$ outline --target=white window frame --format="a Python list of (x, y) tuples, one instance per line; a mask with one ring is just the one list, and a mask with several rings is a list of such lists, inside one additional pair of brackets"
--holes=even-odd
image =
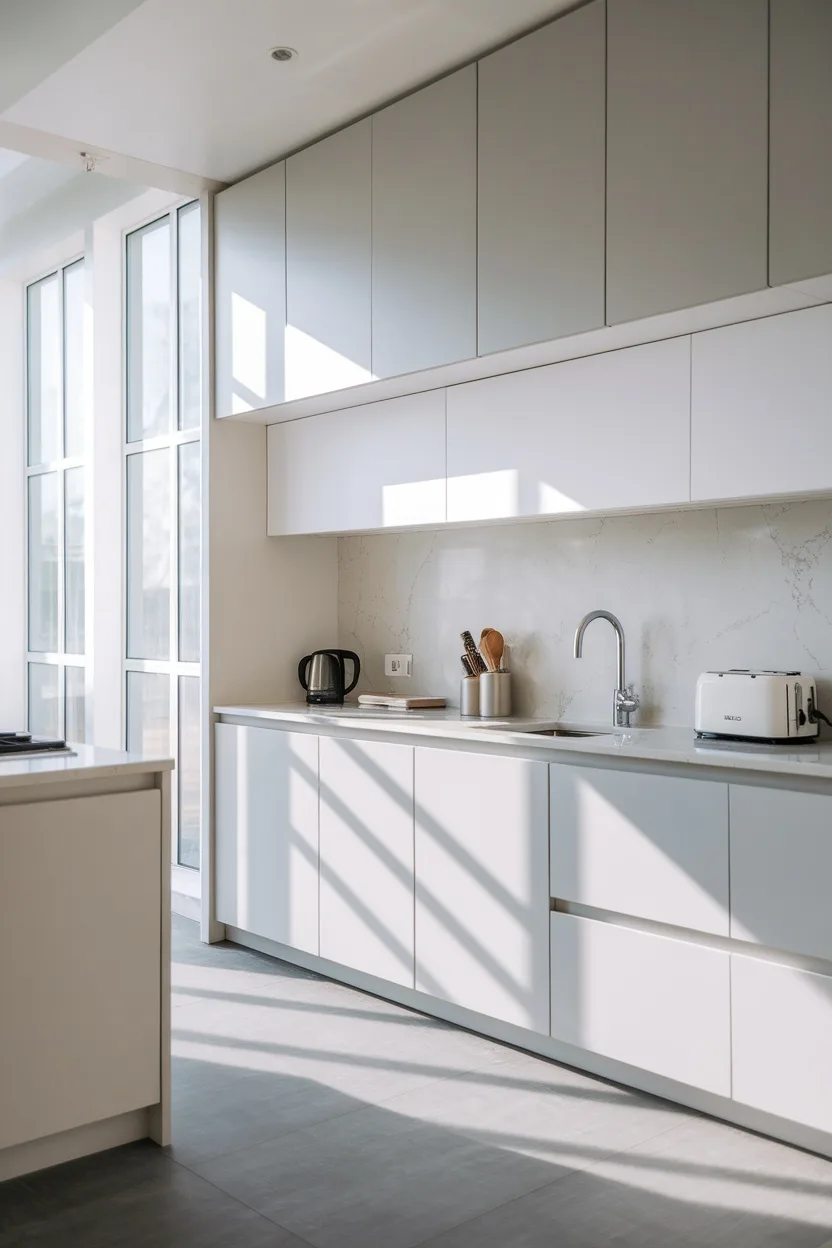
[[(121, 250), (123, 279), (122, 336), (122, 474), (121, 485), (123, 508), (121, 601), (122, 605), (122, 741), (127, 749), (128, 715), (128, 672), (158, 673), (169, 676), (169, 716), (171, 752), (179, 758), (179, 677), (186, 676), (200, 679), (200, 708), (202, 700), (202, 640), (200, 636), (200, 662), (187, 662), (179, 659), (179, 490), (178, 485), (179, 447), (192, 443), (201, 443), (206, 397), (204, 393), (199, 425), (189, 430), (178, 430), (178, 416), (181, 399), (179, 374), (180, 352), (178, 290), (179, 268), (179, 213), (194, 202), (202, 212), (199, 199), (187, 198), (164, 211), (155, 213), (123, 230)], [(166, 217), (170, 219), (172, 349), (170, 364), (170, 392), (175, 398), (172, 408), (171, 428), (166, 434), (128, 441), (128, 277), (127, 254), (129, 237)], [(158, 449), (169, 449), (169, 485), (171, 498), (169, 660), (127, 658), (129, 625), (127, 544), (129, 540), (129, 524), (127, 479), (129, 457)], [(200, 867), (192, 867), (179, 862), (179, 770), (175, 767), (171, 780), (171, 843), (172, 885), (175, 890), (196, 897), (200, 895)], [(201, 809), (200, 819), (204, 820), (205, 812)], [(200, 782), (200, 799), (202, 804), (202, 786)]]
[[(39, 664), (57, 667), (60, 707), (59, 736), (66, 731), (66, 667), (79, 668), (85, 671), (85, 741), (90, 741), (92, 730), (91, 693), (87, 671), (90, 643), (88, 618), (85, 622), (85, 648), (83, 654), (71, 654), (66, 651), (65, 600), (66, 549), (65, 544), (65, 480), (67, 471), (77, 468), (85, 470), (84, 483), (85, 569), (88, 578), (90, 570), (90, 550), (88, 446), (80, 456), (65, 456), (35, 465), (29, 465), (30, 411), (29, 405), (31, 345), (29, 335), (29, 290), (42, 281), (56, 275), (60, 278), (59, 310), (61, 343), (61, 363), (59, 373), (61, 447), (65, 449), (66, 435), (65, 388), (66, 368), (65, 277), (66, 270), (86, 260), (85, 254), (76, 252), (70, 257), (50, 266), (23, 284), (24, 363), (24, 434), (23, 443), (25, 476), (24, 515), (25, 558), (24, 563), (25, 638), (26, 642), (24, 688), (27, 725), (30, 712), (30, 664)], [(57, 473), (58, 490), (57, 507), (58, 518), (57, 535), (58, 560), (57, 579), (58, 611), (57, 623), (59, 650), (52, 652), (30, 650), (29, 585), (30, 545), (29, 523), (31, 478)]]

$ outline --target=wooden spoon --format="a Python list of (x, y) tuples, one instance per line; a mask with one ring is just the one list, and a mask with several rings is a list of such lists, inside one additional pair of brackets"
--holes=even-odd
[(488, 667), (492, 671), (499, 670), (504, 650), (504, 639), (501, 633), (493, 628), (483, 629), (479, 647)]

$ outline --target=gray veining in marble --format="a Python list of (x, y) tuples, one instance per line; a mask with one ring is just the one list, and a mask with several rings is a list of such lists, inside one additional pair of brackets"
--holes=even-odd
[[(615, 642), (610, 628), (595, 622), (587, 632), (582, 661), (573, 659), (572, 638), (580, 617), (591, 608), (606, 608), (619, 616), (626, 630), (628, 675), (643, 696), (639, 723), (692, 725), (694, 681), (701, 670), (725, 667), (796, 668), (820, 677), (820, 705), (832, 709), (832, 499), (554, 521), (425, 532), (357, 536), (339, 538), (339, 644), (357, 650), (362, 660), (361, 690), (439, 693), (458, 704), (460, 630), (498, 627), (512, 645), (516, 710), (522, 714), (585, 721), (606, 721), (615, 677)], [(414, 655), (414, 679), (391, 680), (383, 675), (384, 652), (408, 652)]]

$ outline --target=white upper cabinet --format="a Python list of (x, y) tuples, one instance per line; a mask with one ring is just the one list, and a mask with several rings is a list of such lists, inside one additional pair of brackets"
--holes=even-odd
[(476, 67), (471, 65), (375, 114), (372, 119), (372, 371), (378, 378), (402, 374), (476, 356)]
[(414, 878), (413, 748), (403, 745), (322, 737), (320, 745), (320, 956), (410, 988), (414, 985)]
[(415, 845), (416, 903), (415, 940), (417, 989), (475, 1011), (545, 1034), (549, 1031), (549, 927), (547, 771), (546, 763), (443, 749), (416, 748), (415, 755), (416, 838)]
[(730, 785), (731, 890), (731, 937), (779, 950), (821, 958), (832, 964), (832, 906), (829, 899), (832, 877), (832, 796), (746, 786)]
[(451, 387), (447, 391), (448, 519), (454, 521), (542, 515), (687, 502), (689, 498), (690, 343), (688, 338), (678, 338)]
[(550, 766), (551, 895), (557, 899), (726, 937), (729, 933), (728, 785), (709, 781), (558, 764)]
[(692, 497), (694, 501), (789, 494), (832, 489), (832, 420), (829, 413), (832, 382), (832, 306), (820, 306), (701, 333), (693, 336), (692, 365)]
[(605, 4), (598, 0), (484, 58), (479, 64), (478, 105), (478, 351), (480, 355), (595, 328), (604, 325), (605, 170)]
[(768, 0), (608, 0), (607, 183), (607, 323), (613, 324), (764, 288), (767, 283), (768, 49)]
[(286, 163), (286, 401), (371, 381), (371, 122), (368, 118), (289, 158)]
[(269, 468), (268, 531), (270, 535), (335, 532), (442, 523), (445, 519), (445, 395), (443, 389), (393, 399), (271, 426), (268, 431)]
[(775, 285), (832, 272), (832, 50), (832, 4), (827, 0), (771, 0), (770, 149), (770, 284)]
[(215, 201), (214, 234), (215, 264), (215, 378), (216, 416), (222, 417), (254, 410), (284, 401), (284, 338), (286, 318), (285, 230), (285, 162), (281, 162), (217, 194)]

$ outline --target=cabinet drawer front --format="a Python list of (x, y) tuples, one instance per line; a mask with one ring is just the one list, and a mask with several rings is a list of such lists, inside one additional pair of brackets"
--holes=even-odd
[(550, 770), (551, 893), (555, 898), (727, 937), (729, 930), (728, 829), (728, 786), (715, 782), (552, 764)]
[(729, 954), (690, 943), (562, 913), (551, 914), (551, 1035), (556, 1039), (721, 1095), (730, 1096), (730, 1027)]
[(414, 936), (413, 858), (414, 848), (413, 795), (413, 748), (403, 745), (322, 737), (320, 744), (320, 955), (333, 961), (412, 988), (414, 983), (413, 947)]
[(731, 851), (731, 937), (832, 961), (832, 906), (829, 899), (832, 886), (832, 796), (732, 785), (730, 791)]
[(741, 956), (731, 956), (733, 1094), (734, 1100), (826, 1132), (832, 1132), (832, 978)]

